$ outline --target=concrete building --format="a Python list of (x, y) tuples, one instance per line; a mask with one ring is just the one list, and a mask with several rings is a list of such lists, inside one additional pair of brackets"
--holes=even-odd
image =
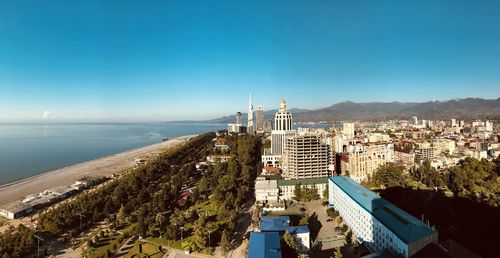
[(420, 147), (415, 150), (415, 162), (418, 162), (434, 158), (435, 157), (434, 148), (432, 147)]
[(331, 174), (329, 167), (332, 158), (330, 145), (322, 142), (320, 137), (313, 135), (295, 135), (293, 136), (286, 137), (285, 142), (285, 150), (283, 156), (283, 177), (291, 179), (311, 178), (320, 177), (326, 177)]
[(416, 116), (412, 116), (412, 117), (411, 121), (413, 125), (418, 125), (418, 118)]
[(438, 232), (411, 215), (400, 209), (391, 203), (365, 188), (348, 177), (343, 176), (329, 177), (329, 204), (338, 211), (343, 220), (350, 228), (358, 241), (364, 244), (371, 252), (378, 253), (389, 252), (395, 256), (410, 257), (429, 244), (434, 243), (436, 244), (438, 240)]
[(264, 111), (263, 106), (260, 105), (256, 107), (256, 132), (259, 133), (264, 133)]
[(255, 191), (256, 201), (262, 203), (274, 202), (276, 203), (278, 202), (279, 194), (279, 189), (277, 184), (277, 180), (269, 180), (259, 179), (255, 181)]
[(346, 139), (350, 139), (354, 138), (355, 134), (355, 127), (354, 123), (350, 123), (344, 122), (343, 124), (343, 128), (342, 133)]
[(304, 188), (316, 188), (319, 196), (321, 199), (323, 196), (323, 192), (327, 187), (327, 177), (322, 178), (315, 178), (303, 179), (281, 180), (277, 180), (277, 186), (279, 190), (279, 200), (290, 200), (295, 197), (294, 192), (296, 186), (299, 185)]
[(375, 172), (378, 167), (387, 163), (388, 162), (392, 162), (394, 158), (394, 149), (393, 144), (370, 145), (364, 146), (359, 144), (353, 147), (349, 152), (347, 160), (349, 164), (344, 166), (345, 171), (341, 171), (343, 175), (348, 173), (351, 178), (358, 182), (364, 181)]
[(454, 140), (448, 139), (433, 139), (432, 141), (432, 145), (434, 149), (435, 155), (439, 155), (443, 153), (447, 153), (451, 155), (453, 154), (456, 148), (456, 144)]
[(264, 122), (264, 133), (270, 133), (272, 132), (272, 128), (273, 124), (272, 125), (272, 120), (267, 120), (265, 121)]
[(15, 219), (26, 216), (28, 214), (34, 210), (31, 205), (25, 203), (21, 201), (17, 201), (10, 203), (1, 207), (0, 208), (0, 216), (2, 216), (9, 219)]
[(286, 100), (282, 99), (279, 111), (275, 115), (275, 119), (274, 128), (271, 133), (271, 151), (273, 155), (283, 155), (284, 143), (286, 136), (291, 136), (295, 134), (295, 131), (293, 131), (293, 123), (292, 114), (286, 110)]
[(451, 120), (451, 127), (457, 127), (456, 119), (454, 118), (452, 119)]
[(251, 99), (251, 95), (250, 94), (249, 99), (248, 115), (247, 132), (250, 134), (254, 134), (255, 130), (254, 123), (253, 115), (254, 115), (253, 107)]
[(282, 164), (281, 165), (281, 160), (282, 156), (280, 155), (265, 154), (261, 156), (261, 160), (264, 166), (269, 166), (276, 167), (280, 168)]

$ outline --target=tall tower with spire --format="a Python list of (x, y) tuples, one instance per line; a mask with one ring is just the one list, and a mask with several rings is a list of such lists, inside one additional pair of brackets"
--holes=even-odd
[(254, 134), (254, 130), (253, 115), (253, 107), (251, 98), (251, 94), (250, 93), (249, 100), (249, 104), (248, 117), (247, 132), (250, 134)]
[(286, 108), (286, 103), (285, 99), (282, 99), (279, 111), (275, 115), (275, 120), (274, 127), (271, 133), (271, 153), (274, 155), (282, 155), (284, 151), (284, 145), (285, 137), (290, 136), (295, 134), (295, 131), (293, 129), (293, 122), (292, 115)]

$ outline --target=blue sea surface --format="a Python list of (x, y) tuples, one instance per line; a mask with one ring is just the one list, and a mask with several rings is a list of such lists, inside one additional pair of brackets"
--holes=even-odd
[(226, 124), (183, 124), (161, 123), (145, 123), (141, 124), (0, 124), (0, 185), (17, 180), (78, 163), (161, 142), (164, 137), (170, 138), (187, 135), (200, 134), (205, 132), (221, 130), (226, 128)]

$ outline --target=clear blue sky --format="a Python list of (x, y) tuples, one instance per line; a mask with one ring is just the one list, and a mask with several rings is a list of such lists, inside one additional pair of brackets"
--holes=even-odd
[(471, 97), (495, 98), (500, 96), (500, 1), (421, 1), (134, 1), (87, 1), (2, 1), (0, 11), (0, 121), (41, 119), (44, 112), (49, 119), (131, 121), (195, 119), (211, 118), (247, 110), (248, 94), (252, 94), (255, 104), (262, 104), (266, 109), (277, 108), (281, 98), (286, 97), (291, 107), (316, 108), (347, 100), (362, 102), (377, 101), (421, 101)]

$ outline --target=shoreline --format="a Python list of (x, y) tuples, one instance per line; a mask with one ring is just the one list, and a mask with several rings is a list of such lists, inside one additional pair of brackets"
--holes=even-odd
[(160, 153), (166, 149), (174, 147), (186, 142), (197, 135), (188, 135), (186, 136), (180, 136), (166, 141), (129, 150), (117, 153), (91, 160), (78, 163), (68, 166), (49, 171), (0, 185), (0, 206), (4, 205), (13, 201), (19, 200), (30, 194), (34, 194), (53, 187), (71, 184), (76, 180), (84, 176), (109, 176), (123, 169), (132, 168), (135, 164), (135, 159), (142, 158), (146, 158), (150, 155)]

